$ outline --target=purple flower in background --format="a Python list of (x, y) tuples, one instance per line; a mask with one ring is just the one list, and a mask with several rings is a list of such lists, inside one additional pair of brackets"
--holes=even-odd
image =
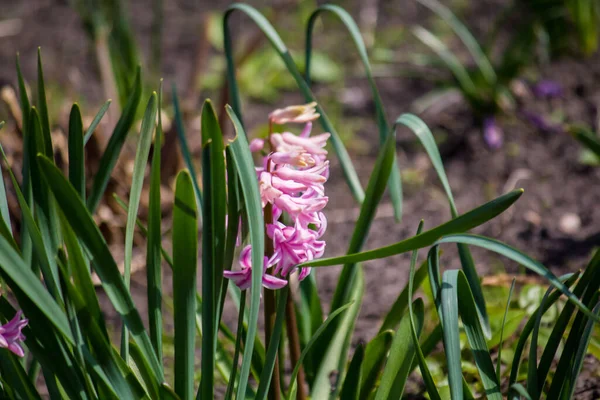
[(494, 117), (489, 117), (484, 120), (483, 127), (483, 134), (485, 143), (493, 150), (499, 149), (503, 143), (503, 132), (501, 128), (497, 125)]
[[(329, 176), (329, 161), (326, 160), (327, 152), (324, 147), (330, 134), (324, 133), (310, 138), (312, 121), (320, 116), (315, 113), (316, 102), (302, 106), (294, 106), (274, 111), (270, 116), (270, 123), (307, 123), (299, 136), (289, 132), (279, 133), (271, 133), (268, 140), (273, 151), (264, 158), (261, 167), (256, 168), (263, 209), (270, 203), (272, 209), (273, 223), (268, 224), (266, 232), (269, 239), (273, 241), (273, 255), (265, 258), (263, 286), (272, 289), (279, 289), (287, 284), (286, 278), (297, 270), (300, 281), (310, 274), (311, 268), (297, 268), (298, 264), (322, 257), (325, 249), (325, 242), (320, 239), (326, 230), (327, 222), (322, 210), (329, 203), (325, 193), (324, 184)], [(251, 287), (251, 246), (247, 246), (242, 252), (240, 259), (240, 271), (224, 271), (224, 276), (232, 281), (243, 290)], [(251, 142), (251, 151), (258, 151), (263, 148), (264, 142), (256, 140)], [(278, 220), (285, 213), (292, 222), (289, 226)]]
[(22, 311), (18, 310), (12, 320), (4, 325), (0, 326), (0, 348), (6, 348), (17, 356), (22, 357), (25, 355), (20, 343), (26, 339), (21, 331), (28, 323), (28, 319), (21, 319), (22, 315)]
[(563, 90), (561, 86), (558, 82), (550, 80), (542, 80), (538, 82), (533, 86), (533, 92), (536, 97), (545, 98), (550, 98), (559, 97), (563, 94)]

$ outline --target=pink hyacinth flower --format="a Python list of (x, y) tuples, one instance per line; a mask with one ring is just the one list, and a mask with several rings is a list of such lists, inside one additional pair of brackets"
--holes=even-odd
[[(252, 249), (250, 245), (244, 248), (240, 256), (240, 262), (241, 270), (237, 271), (224, 271), (224, 277), (233, 281), (241, 290), (245, 290), (251, 287), (252, 270), (251, 253)], [(264, 271), (262, 279), (262, 283), (264, 287), (274, 290), (283, 288), (287, 285), (287, 281), (266, 273), (267, 269), (270, 268), (279, 261), (279, 257), (276, 253), (271, 259), (264, 257)]]
[(19, 309), (11, 321), (0, 327), (0, 348), (6, 348), (17, 356), (22, 357), (24, 356), (24, 351), (20, 344), (26, 339), (21, 330), (28, 324), (28, 319), (21, 319), (22, 313)]
[(286, 107), (282, 109), (277, 109), (268, 115), (271, 122), (276, 124), (297, 123), (304, 123), (312, 121), (316, 119), (320, 116), (316, 111), (316, 101), (308, 104)]
[(249, 144), (249, 147), (251, 151), (252, 152), (256, 152), (262, 150), (264, 147), (264, 139), (260, 139), (256, 138), (257, 139), (253, 139)]

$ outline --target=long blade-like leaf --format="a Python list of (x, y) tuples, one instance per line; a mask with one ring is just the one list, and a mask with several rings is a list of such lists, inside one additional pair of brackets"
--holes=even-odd
[(437, 240), (442, 236), (449, 235), (454, 233), (467, 231), (488, 221), (500, 214), (512, 205), (522, 194), (524, 190), (514, 190), (466, 213), (446, 223), (408, 239), (394, 244), (376, 249), (349, 255), (337, 257), (320, 259), (301, 264), (300, 267), (305, 266), (319, 267), (362, 262), (380, 258), (384, 258), (432, 245)]
[(241, 399), (245, 394), (252, 360), (252, 356), (257, 329), (257, 324), (259, 311), (264, 259), (263, 255), (265, 242), (260, 193), (258, 183), (250, 149), (241, 123), (232, 109), (227, 107), (227, 112), (233, 123), (236, 133), (236, 137), (226, 149), (231, 152), (231, 157), (235, 164), (240, 181), (247, 215), (250, 241), (253, 249), (252, 254), (252, 280), (250, 296), (251, 296), (245, 345), (240, 374), (240, 379), (236, 398)]
[[(124, 252), (124, 279), (125, 285), (128, 290), (130, 285), (131, 265), (133, 250), (133, 242), (137, 217), (146, 167), (155, 126), (157, 107), (157, 94), (154, 92), (148, 101), (142, 122), (134, 163), (127, 216), (126, 229)], [(128, 335), (126, 325), (122, 327), (121, 354), (126, 361), (128, 358)]]
[[(175, 331), (175, 391), (183, 400), (191, 400), (194, 396), (195, 327), (196, 299), (197, 241), (198, 235), (196, 201), (190, 175), (185, 170), (178, 174), (176, 184), (173, 219), (173, 296)], [(207, 348), (203, 347), (204, 352), (213, 353), (212, 345)]]
[(110, 177), (128, 133), (134, 121), (137, 109), (140, 101), (142, 88), (141, 87), (141, 76), (140, 69), (138, 68), (130, 94), (129, 98), (121, 116), (114, 129), (110, 139), (100, 161), (100, 164), (95, 176), (90, 194), (87, 200), (87, 207), (90, 212), (94, 213), (104, 193), (109, 181)]

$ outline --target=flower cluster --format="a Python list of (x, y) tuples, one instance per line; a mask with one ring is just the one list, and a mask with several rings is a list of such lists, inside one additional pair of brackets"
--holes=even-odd
[(25, 337), (21, 331), (28, 323), (28, 319), (21, 319), (22, 313), (19, 309), (12, 320), (5, 324), (0, 326), (0, 348), (6, 348), (17, 356), (22, 357), (24, 356), (24, 352), (20, 342), (24, 341)]
[[(286, 277), (297, 269), (298, 264), (321, 257), (324, 253), (325, 243), (321, 238), (327, 228), (327, 221), (322, 211), (329, 199), (325, 196), (324, 184), (329, 177), (329, 163), (326, 159), (327, 152), (324, 148), (330, 135), (326, 133), (311, 137), (312, 121), (320, 116), (315, 111), (316, 102), (305, 105), (289, 107), (277, 110), (269, 115), (271, 124), (306, 123), (305, 127), (299, 136), (288, 132), (270, 134), (268, 141), (271, 151), (265, 156), (261, 167), (256, 168), (258, 177), (263, 210), (271, 214), (273, 218), (265, 218), (267, 235), (273, 244), (273, 254), (265, 258), (263, 280), (263, 286), (272, 289), (283, 288), (287, 283)], [(224, 276), (232, 280), (243, 290), (251, 286), (251, 245), (244, 248), (241, 254), (239, 271), (225, 271)], [(256, 139), (249, 144), (252, 151), (262, 151), (265, 145), (264, 140)], [(299, 268), (298, 279), (303, 280), (310, 272), (310, 268)], [(292, 222), (288, 225), (284, 224), (287, 220)]]

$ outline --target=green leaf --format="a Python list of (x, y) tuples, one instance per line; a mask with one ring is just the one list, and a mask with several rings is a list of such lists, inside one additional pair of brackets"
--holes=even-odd
[(510, 304), (515, 284), (516, 279), (514, 277), (512, 281), (510, 287), (502, 323), (499, 342), (498, 347), (497, 361), (496, 370), (496, 376), (499, 383), (501, 380), (501, 369), (503, 340), (504, 332), (505, 327), (510, 306)]
[[(410, 327), (410, 331), (417, 358), (418, 363), (428, 395), (433, 400), (440, 400), (440, 396), (436, 385), (433, 379), (421, 347), (417, 333), (412, 299), (414, 291), (415, 270), (418, 254), (418, 250), (414, 250), (411, 257), (408, 285), (408, 297), (411, 301), (408, 302), (408, 306)], [(430, 337), (433, 337), (436, 332), (439, 332), (439, 336), (442, 336), (441, 324), (438, 324), (435, 330)], [(424, 223), (421, 219), (417, 231), (417, 235), (421, 233)], [(434, 341), (436, 342), (440, 340), (439, 339)]]
[[(375, 400), (396, 399), (402, 398), (407, 378), (412, 368), (413, 361), (415, 356), (415, 350), (413, 340), (410, 333), (411, 327), (409, 319), (411, 315), (405, 314), (400, 321), (400, 325), (395, 334), (378, 389), (375, 396)], [(424, 321), (424, 305), (422, 299), (417, 299), (413, 305), (413, 309), (417, 317), (416, 326), (416, 330), (417, 336), (420, 336)]]
[[(318, 17), (321, 13), (326, 11), (330, 12), (340, 19), (347, 29), (354, 44), (358, 52), (359, 57), (365, 69), (366, 77), (371, 90), (375, 106), (376, 118), (379, 132), (380, 143), (383, 147), (390, 132), (390, 128), (386, 118), (385, 109), (375, 81), (373, 75), (366, 48), (359, 29), (357, 25), (349, 13), (337, 5), (327, 4), (319, 7), (312, 13), (308, 21), (306, 31), (305, 66), (305, 80), (309, 85), (311, 81), (310, 76), (310, 71), (312, 51), (312, 35), (314, 27)], [(388, 186), (394, 209), (396, 220), (400, 222), (402, 215), (402, 188), (400, 170), (394, 157), (393, 165), (389, 179)]]
[[(0, 215), (2, 218), (3, 222), (8, 229), (8, 230), (12, 237), (12, 234), (10, 215), (4, 182), (4, 180), (2, 177), (2, 167), (0, 162)], [(3, 120), (0, 124), (0, 130), (5, 125)]]
[(251, 257), (252, 265), (252, 277), (250, 307), (248, 319), (248, 324), (239, 382), (236, 398), (241, 399), (246, 392), (257, 328), (257, 324), (260, 304), (260, 296), (262, 285), (263, 265), (264, 261), (263, 257), (265, 241), (260, 194), (255, 169), (246, 136), (240, 121), (231, 107), (225, 108), (236, 130), (236, 137), (226, 149), (231, 153), (231, 158), (234, 162), (239, 177), (242, 190), (249, 228), (250, 243), (253, 249)]
[(461, 89), (465, 94), (467, 98), (472, 96), (476, 91), (476, 87), (466, 68), (444, 43), (430, 31), (420, 26), (417, 26), (412, 29), (413, 34), (423, 43), (436, 53), (439, 58), (443, 61), (446, 66), (452, 73), (458, 82)]
[(185, 164), (188, 169), (191, 176), (198, 203), (198, 209), (202, 211), (203, 197), (198, 182), (198, 180), (187, 141), (185, 131), (183, 119), (180, 109), (176, 86), (173, 83), (172, 92), (172, 98), (174, 110), (174, 117), (177, 134)]
[(468, 50), (479, 69), (483, 78), (491, 85), (495, 85), (497, 78), (494, 69), (490, 61), (480, 46), (477, 40), (468, 29), (452, 12), (448, 7), (436, 0), (416, 0), (431, 10), (444, 20), (461, 40)]
[[(198, 237), (197, 214), (196, 203), (191, 179), (189, 173), (182, 171), (177, 175), (173, 216), (173, 296), (175, 331), (175, 392), (183, 399), (192, 399), (194, 394), (195, 327), (196, 295), (197, 247)], [(213, 353), (212, 346), (203, 347), (204, 352)], [(203, 369), (203, 379), (207, 371)]]
[(111, 104), (111, 100), (110, 99), (105, 102), (96, 115), (89, 126), (85, 133), (83, 141), (84, 145), (85, 146), (91, 137), (94, 133), (101, 120)]
[(233, 395), (234, 385), (235, 385), (238, 366), (240, 349), (241, 349), (242, 340), (244, 329), (243, 323), (245, 311), (246, 293), (245, 291), (241, 293), (241, 297), (239, 305), (238, 319), (237, 324), (237, 329), (235, 345), (234, 354), (232, 362), (232, 367), (227, 387), (226, 393), (224, 397), (225, 400), (231, 400)]
[(289, 288), (285, 288), (278, 291), (276, 315), (268, 347), (264, 366), (259, 381), (259, 385), (257, 390), (256, 399), (261, 400), (265, 399), (269, 390), (280, 342), (282, 334), (282, 331), (286, 308), (287, 298), (289, 294)]
[[(513, 387), (516, 383), (518, 377), (521, 358), (526, 343), (532, 330), (536, 320), (535, 317), (541, 308), (543, 313), (549, 308), (561, 297), (562, 293), (559, 291), (554, 291), (548, 298), (545, 305), (539, 307), (523, 328), (519, 336), (519, 339), (514, 349), (514, 353), (508, 385), (510, 389), (508, 398), (514, 400), (519, 399), (518, 395), (511, 393)], [(565, 279), (564, 283), (568, 288), (576, 281), (580, 274), (578, 273), (562, 278)], [(540, 361), (540, 367), (543, 365)]]
[[(418, 137), (426, 151), (445, 191), (449, 204), (452, 218), (456, 218), (459, 216), (458, 212), (438, 148), (434, 138), (431, 132), (425, 123), (419, 118), (410, 114), (403, 114), (396, 122), (407, 126)], [(487, 339), (491, 338), (491, 332), (489, 318), (487, 314), (485, 301), (479, 279), (479, 276), (475, 268), (472, 256), (467, 246), (459, 244), (458, 249), (461, 262), (462, 268), (468, 280), (476, 302), (478, 314), (482, 323), (482, 327)], [(435, 0), (420, 0), (424, 2), (435, 2)]]
[(8, 349), (0, 349), (0, 371), (2, 371), (2, 376), (7, 386), (19, 394), (19, 398), (33, 399), (37, 399), (41, 400), (41, 397), (36, 388), (30, 380), (22, 366), (15, 355), (10, 353)]
[[(444, 345), (448, 367), (448, 373), (452, 399), (463, 399), (462, 357), (461, 359), (458, 317), (460, 313), (464, 328), (486, 395), (490, 399), (502, 399), (499, 383), (496, 378), (494, 367), (477, 314), (475, 302), (468, 282), (462, 270), (449, 270), (444, 273), (440, 296), (441, 300), (441, 309), (443, 317)], [(438, 253), (435, 248), (430, 251), (430, 256)]]
[(292, 372), (290, 379), (291, 384), (289, 390), (288, 394), (287, 399), (292, 399), (295, 395), (297, 387), (297, 375), (302, 364), (311, 349), (323, 332), (325, 332), (330, 323), (334, 320), (347, 309), (353, 304), (351, 303), (347, 303), (330, 314), (326, 320), (317, 328), (314, 334), (301, 353), (299, 359)]
[[(586, 324), (582, 334), (579, 338), (579, 342), (570, 373), (566, 380), (562, 390), (562, 398), (567, 399), (571, 399), (575, 398), (575, 391), (578, 377), (582, 369), (584, 360), (587, 354), (587, 350), (591, 339), (595, 322), (589, 319)], [(600, 305), (596, 305), (594, 311), (597, 316), (600, 315)]]
[(588, 128), (581, 126), (572, 126), (569, 130), (572, 135), (584, 146), (588, 149), (592, 151), (597, 157), (600, 157), (600, 138), (590, 130)]
[(540, 395), (538, 391), (537, 372), (537, 364), (538, 341), (539, 331), (542, 320), (544, 306), (554, 287), (548, 288), (541, 301), (539, 309), (535, 316), (535, 323), (533, 326), (533, 331), (531, 335), (530, 348), (528, 361), (527, 384), (528, 391), (531, 397), (535, 399), (539, 398)]
[(76, 234), (85, 245), (92, 256), (96, 272), (100, 278), (105, 292), (124, 321), (148, 362), (152, 367), (157, 379), (163, 380), (161, 367), (153, 350), (148, 336), (145, 330), (140, 316), (120, 274), (115, 261), (97, 225), (74, 189), (64, 177), (58, 168), (50, 160), (39, 154), (38, 159), (43, 175), (55, 196), (58, 204)]
[(68, 147), (69, 165), (69, 180), (82, 199), (85, 199), (86, 194), (85, 191), (85, 158), (83, 136), (83, 124), (79, 107), (76, 102), (71, 109), (69, 121)]
[(141, 75), (140, 70), (138, 67), (133, 85), (130, 91), (130, 95), (124, 108), (123, 112), (116, 125), (105, 149), (95, 176), (90, 194), (87, 200), (87, 207), (90, 212), (94, 213), (104, 194), (106, 188), (110, 179), (110, 176), (115, 165), (128, 133), (134, 121), (141, 95)]
[(466, 213), (446, 223), (408, 239), (398, 242), (394, 244), (376, 249), (354, 254), (344, 256), (315, 260), (305, 263), (299, 265), (299, 267), (309, 266), (314, 267), (319, 267), (362, 262), (391, 256), (429, 246), (436, 242), (440, 237), (454, 233), (467, 231), (488, 221), (500, 214), (512, 205), (522, 194), (524, 190), (514, 190)]
[[(223, 270), (224, 249), (226, 238), (225, 233), (226, 201), (226, 189), (224, 148), (222, 134), (215, 111), (210, 100), (206, 100), (202, 108), (201, 119), (202, 145), (202, 174), (204, 194), (203, 214), (202, 257), (202, 298), (203, 330), (202, 349), (214, 348), (218, 326), (216, 322), (217, 305), (220, 300), (220, 292)], [(214, 398), (214, 352), (206, 351), (202, 355), (202, 367), (201, 394), (202, 398)]]
[(511, 259), (519, 264), (543, 277), (559, 290), (586, 315), (597, 321), (598, 319), (595, 314), (590, 311), (568, 288), (565, 284), (564, 284), (551, 272), (541, 264), (523, 253), (503, 243), (493, 239), (481, 236), (470, 234), (458, 234), (456, 235), (449, 235), (439, 240), (436, 244), (449, 243), (462, 243), (479, 247), (492, 251)]
[(359, 396), (359, 388), (362, 378), (362, 364), (364, 359), (365, 347), (363, 343), (359, 343), (356, 348), (348, 369), (340, 394), (340, 399), (358, 400)]
[[(157, 94), (154, 92), (148, 101), (142, 122), (134, 163), (129, 201), (129, 207), (127, 216), (124, 251), (124, 282), (127, 290), (129, 290), (130, 284), (131, 264), (133, 249), (133, 242), (136, 222), (147, 163), (155, 125), (157, 109)], [(128, 358), (128, 334), (126, 326), (122, 326), (121, 355), (126, 361)]]
[(365, 349), (365, 356), (362, 369), (363, 369), (359, 399), (367, 399), (375, 387), (383, 366), (384, 365), (394, 337), (393, 331), (384, 331), (373, 338), (367, 345)]
[[(283, 61), (287, 69), (294, 79), (307, 102), (317, 101), (309, 86), (302, 76), (288, 50), (277, 32), (266, 18), (254, 8), (246, 4), (234, 3), (226, 10), (223, 18), (224, 46), (227, 64), (227, 79), (232, 109), (242, 122), (241, 102), (237, 83), (231, 37), (231, 33), (228, 27), (228, 21), (234, 11), (240, 11), (249, 17), (266, 36), (273, 48)], [(317, 104), (316, 110), (320, 115), (320, 121), (324, 131), (331, 133), (331, 142), (340, 162), (345, 178), (354, 198), (361, 204), (365, 196), (356, 172), (348, 153), (335, 129), (321, 106)]]
[[(544, 348), (538, 368), (538, 391), (542, 390), (551, 367), (555, 367), (554, 360), (558, 349), (563, 343), (563, 336), (575, 310), (575, 306), (571, 303), (567, 303), (564, 307), (555, 323), (549, 338)], [(600, 250), (597, 250), (590, 261), (577, 284), (573, 290), (574, 295), (581, 298), (584, 304), (589, 304), (592, 294), (596, 292), (600, 286)]]
[(148, 307), (148, 317), (150, 338), (159, 361), (162, 361), (162, 294), (161, 241), (162, 237), (161, 230), (161, 219), (162, 215), (161, 204), (161, 163), (162, 137), (163, 133), (161, 112), (162, 104), (162, 80), (158, 94), (158, 124), (155, 132), (150, 177), (147, 239), (146, 260), (147, 291)]
[(38, 95), (38, 105), (40, 113), (40, 118), (42, 130), (42, 134), (44, 139), (44, 154), (49, 158), (53, 160), (54, 155), (53, 152), (48, 111), (46, 99), (44, 80), (41, 56), (41, 48), (38, 46), (38, 56), (37, 65), (38, 79), (37, 83)]

